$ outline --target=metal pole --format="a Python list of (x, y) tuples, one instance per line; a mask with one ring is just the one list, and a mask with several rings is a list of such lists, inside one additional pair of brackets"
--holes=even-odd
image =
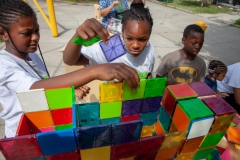
[(51, 27), (52, 33), (53, 36), (56, 37), (58, 36), (58, 31), (56, 21), (55, 12), (54, 7), (53, 0), (46, 0), (47, 2), (49, 17)]

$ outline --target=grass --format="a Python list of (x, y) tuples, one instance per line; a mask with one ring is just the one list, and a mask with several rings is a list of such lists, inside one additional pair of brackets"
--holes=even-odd
[(234, 24), (239, 25), (240, 25), (240, 19), (236, 20)]
[[(190, 12), (199, 14), (201, 13), (210, 14), (227, 13), (229, 13), (233, 11), (228, 8), (223, 6), (220, 6), (223, 8), (218, 8), (216, 5), (212, 4), (204, 4), (203, 8), (202, 6), (201, 8), (201, 2), (192, 0), (173, 0), (173, 3), (171, 3), (163, 2), (163, 4), (171, 6), (175, 8), (184, 9), (182, 10), (192, 11)], [(163, 0), (159, 0), (161, 1)]]
[(0, 38), (0, 42), (3, 42), (3, 40), (4, 39)]

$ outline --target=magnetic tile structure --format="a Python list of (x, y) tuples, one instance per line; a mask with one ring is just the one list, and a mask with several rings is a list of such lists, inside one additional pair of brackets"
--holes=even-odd
[(169, 116), (173, 116), (172, 115), (175, 109), (176, 104), (176, 100), (167, 87), (166, 86), (163, 97), (162, 98), (162, 105), (169, 115)]
[(155, 130), (155, 125), (153, 124), (154, 125), (144, 126), (142, 127), (141, 136), (140, 137), (142, 138), (149, 137), (153, 136), (153, 134)]
[(133, 100), (125, 101), (122, 102), (122, 116), (132, 115), (136, 114), (140, 114), (143, 103), (143, 100), (141, 99), (137, 100)]
[(138, 147), (138, 142), (130, 142), (132, 143), (128, 143), (116, 145), (111, 146), (111, 160), (117, 160), (130, 157), (135, 156), (136, 156)]
[(140, 114), (134, 114), (136, 115), (122, 116), (121, 118), (121, 122), (128, 122), (138, 120), (140, 119)]
[(116, 102), (114, 102), (104, 103), (100, 104), (100, 119), (105, 119), (109, 118), (120, 117), (121, 115), (122, 106), (122, 102), (120, 101)]
[(165, 133), (167, 133), (170, 125), (171, 124), (171, 120), (172, 120), (168, 113), (167, 112), (164, 107), (160, 107), (159, 112), (160, 112), (159, 117), (158, 119), (161, 124), (161, 125), (163, 128)]
[(100, 103), (108, 102), (121, 101), (122, 99), (122, 95), (121, 97), (123, 90), (123, 83), (117, 82), (104, 82), (106, 83), (102, 83), (98, 86), (100, 86), (99, 92), (100, 90)]
[(199, 97), (206, 96), (215, 95), (215, 93), (206, 83), (202, 82), (194, 82), (187, 84), (196, 92)]
[(148, 113), (144, 113), (140, 115), (140, 119), (143, 120), (143, 126), (147, 126), (154, 125), (156, 123), (158, 112), (150, 112)]
[(184, 142), (182, 147), (180, 151), (181, 154), (183, 154), (197, 151), (197, 150), (200, 146), (204, 138), (204, 136), (200, 136), (202, 137), (192, 138), (194, 139), (185, 140), (185, 142)]
[(200, 146), (200, 148), (204, 148), (209, 147), (216, 146), (225, 134), (227, 132), (218, 132), (220, 133), (211, 134), (207, 134), (203, 140)]
[(207, 156), (211, 153), (214, 148), (212, 147), (208, 147), (210, 148), (200, 149), (196, 152), (196, 153), (193, 158), (193, 160), (198, 160), (207, 158)]
[(141, 108), (141, 113), (153, 112), (158, 111), (158, 110), (160, 107), (161, 97), (155, 97), (153, 98), (145, 98), (143, 101), (142, 110)]
[(166, 85), (167, 80), (166, 77), (162, 77), (164, 78), (159, 78), (147, 79), (146, 81), (146, 85), (144, 94), (144, 98), (157, 97), (162, 96)]

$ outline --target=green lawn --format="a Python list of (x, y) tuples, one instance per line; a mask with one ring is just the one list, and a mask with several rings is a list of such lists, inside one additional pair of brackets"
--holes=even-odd
[(239, 19), (235, 21), (236, 26), (237, 25), (240, 25), (240, 19)]

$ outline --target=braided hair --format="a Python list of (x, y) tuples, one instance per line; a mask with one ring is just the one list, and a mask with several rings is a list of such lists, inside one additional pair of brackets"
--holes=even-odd
[(36, 15), (32, 8), (26, 3), (21, 0), (0, 0), (0, 27), (1, 27), (8, 30), (10, 25), (16, 22), (21, 18), (33, 17), (36, 18)]
[(150, 13), (148, 8), (144, 8), (144, 3), (141, 1), (133, 1), (131, 5), (130, 4), (130, 9), (125, 11), (123, 15), (121, 23), (122, 23), (122, 32), (125, 28), (128, 20), (136, 20), (138, 22), (142, 21), (146, 21), (149, 27), (149, 30), (151, 34), (153, 24), (153, 20)]
[(208, 68), (209, 75), (210, 74), (212, 74), (216, 73), (218, 75), (223, 72), (227, 71), (227, 66), (223, 63), (221, 61), (213, 60), (211, 61), (210, 62)]
[(190, 35), (191, 32), (197, 32), (203, 34), (204, 34), (204, 30), (198, 25), (194, 24), (190, 24), (192, 25), (189, 25), (185, 28), (183, 33), (183, 37), (186, 38)]

